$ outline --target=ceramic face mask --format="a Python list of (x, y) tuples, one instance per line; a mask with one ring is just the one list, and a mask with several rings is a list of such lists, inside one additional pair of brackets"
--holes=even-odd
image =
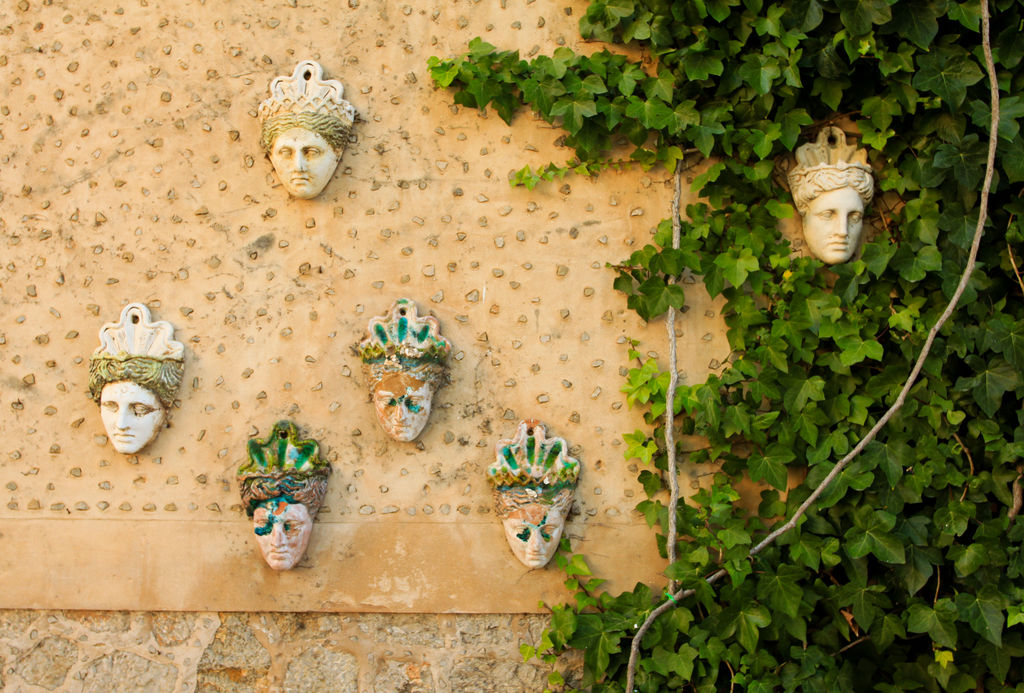
[(397, 373), (380, 381), (374, 388), (373, 401), (379, 424), (386, 433), (396, 440), (407, 442), (415, 439), (422, 432), (429, 418), (434, 390), (430, 385), (406, 373)]
[(544, 566), (550, 561), (558, 547), (560, 539), (564, 529), (566, 518), (559, 509), (551, 504), (538, 502), (527, 504), (513, 511), (502, 521), (507, 541), (515, 557), (525, 565), (531, 568), (539, 568)]
[(270, 96), (259, 105), (258, 114), (261, 124), (261, 146), (269, 157), (282, 184), (291, 195), (303, 199), (315, 198), (326, 187), (343, 155), (356, 114), (352, 104), (343, 98), (344, 88), (338, 80), (323, 79), (323, 69), (316, 61), (307, 60), (299, 62), (291, 76), (278, 76), (270, 84)]
[(165, 410), (158, 398), (149, 390), (131, 381), (121, 381), (103, 386), (100, 402), (101, 417), (109, 439), (117, 451), (124, 454), (135, 454), (151, 442), (159, 433), (165, 418)]
[(315, 518), (325, 497), (330, 465), (319, 456), (319, 444), (314, 440), (299, 439), (297, 426), (289, 421), (278, 421), (265, 439), (251, 438), (247, 444), (248, 460), (237, 471), (240, 493), (246, 512), (252, 517), (256, 543), (268, 566), (275, 571), (290, 570), (300, 561), (309, 543)]
[(566, 440), (556, 437), (548, 438), (544, 424), (532, 419), (520, 421), (514, 438), (498, 440), (495, 461), (487, 470), (489, 480), (493, 486), (496, 512), (502, 522), (506, 540), (515, 558), (532, 570), (545, 566), (556, 553), (572, 505), (580, 471), (579, 461), (568, 455)]
[(271, 499), (261, 503), (253, 513), (253, 524), (257, 543), (266, 562), (274, 570), (288, 570), (295, 566), (304, 554), (312, 532), (313, 520), (306, 506), (301, 503), (289, 503), (282, 499)]
[(814, 256), (829, 264), (835, 264), (848, 261), (859, 247), (863, 224), (864, 203), (854, 188), (844, 187), (823, 193), (811, 200), (803, 217), (803, 225), (805, 240), (809, 250)]
[(447, 378), (446, 360), (453, 346), (440, 334), (440, 322), (433, 316), (419, 316), (415, 303), (409, 299), (402, 298), (395, 301), (387, 313), (369, 320), (366, 337), (353, 348), (362, 358), (364, 373), (371, 391), (373, 405), (381, 428), (393, 439), (403, 442), (415, 440), (424, 429), (430, 415), (434, 393)]
[(90, 358), (89, 395), (99, 404), (104, 427), (115, 450), (124, 454), (137, 454), (157, 437), (164, 424), (183, 376), (183, 344), (172, 339), (174, 326), (164, 321), (152, 321), (148, 309), (142, 304), (132, 303), (124, 308), (118, 322), (105, 324), (99, 333), (101, 344)]
[(339, 161), (339, 156), (334, 151), (324, 137), (317, 133), (303, 128), (295, 127), (277, 136), (270, 151), (270, 159), (283, 186), (292, 196), (304, 199), (310, 199), (317, 196), (329, 182)]
[(806, 144), (796, 150), (798, 165), (787, 174), (795, 204), (802, 217), (804, 235), (808, 250), (812, 255), (829, 264), (837, 264), (850, 260), (859, 249), (863, 227), (864, 210), (873, 197), (874, 181), (871, 168), (867, 163), (867, 152), (847, 143), (845, 133), (837, 127), (827, 127), (820, 132), (815, 142)]

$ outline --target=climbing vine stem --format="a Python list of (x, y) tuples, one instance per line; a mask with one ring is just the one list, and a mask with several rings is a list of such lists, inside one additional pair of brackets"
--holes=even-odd
[[(666, 549), (669, 563), (675, 562), (677, 554), (676, 544), (678, 537), (676, 510), (679, 502), (679, 489), (676, 448), (675, 443), (675, 409), (673, 405), (678, 384), (677, 342), (676, 331), (676, 308), (670, 305), (666, 317), (667, 340), (669, 349), (669, 380), (666, 392), (667, 405), (665, 412), (665, 434), (670, 495)], [(671, 207), (672, 233), (672, 249), (679, 250), (681, 235), (680, 206), (682, 187), (683, 160), (679, 159), (675, 165), (673, 196)], [(673, 592), (677, 589), (676, 582), (670, 579), (668, 591)]]

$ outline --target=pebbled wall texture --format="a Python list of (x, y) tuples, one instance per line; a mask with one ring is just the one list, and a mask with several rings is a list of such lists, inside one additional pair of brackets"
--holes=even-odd
[[(612, 287), (614, 264), (644, 245), (669, 211), (671, 182), (663, 171), (610, 170), (595, 178), (568, 177), (527, 190), (507, 184), (516, 169), (572, 159), (557, 129), (524, 110), (509, 127), (494, 114), (454, 106), (451, 93), (431, 87), (427, 58), (455, 56), (476, 36), (529, 57), (565, 46), (591, 52), (576, 30), (587, 0), (233, 0), (5, 0), (0, 3), (0, 613), (0, 684), (10, 691), (539, 691), (548, 672), (521, 661), (519, 644), (536, 642), (547, 619), (542, 604), (569, 599), (556, 567), (529, 571), (512, 557), (495, 514), (485, 472), (499, 439), (511, 436), (519, 419), (538, 418), (568, 442), (584, 468), (566, 536), (614, 592), (656, 579), (664, 566), (636, 503), (644, 497), (636, 460), (624, 460), (622, 435), (645, 425), (620, 392), (631, 338), (651, 357), (667, 354), (664, 323), (642, 324)], [(88, 357), (98, 345), (97, 331), (129, 302), (142, 302), (185, 343), (185, 378), (165, 431), (138, 456), (113, 451), (88, 392)], [(235, 472), (245, 455), (245, 442), (286, 417), (318, 441), (334, 470), (306, 557), (294, 570), (277, 575), (260, 558), (238, 496)], [(415, 443), (390, 441), (376, 425), (358, 358), (350, 352), (370, 320), (402, 295), (437, 317), (454, 346), (451, 383), (439, 391), (427, 429)], [(271, 80), (307, 58), (319, 61), (360, 113), (343, 160), (324, 192), (314, 200), (290, 199), (260, 148), (256, 110)], [(677, 326), (683, 383), (721, 367), (729, 355), (723, 321), (696, 278), (684, 277), (688, 305)], [(685, 469), (684, 491), (699, 484), (699, 471)], [(572, 677), (576, 662), (558, 664)]]
[[(502, 692), (543, 690), (549, 670), (521, 662), (519, 643), (537, 641), (545, 620), (542, 615), (494, 615), (227, 613), (40, 611), (6, 611), (0, 614), (0, 655), (3, 691), (64, 691), (106, 693), (117, 691), (202, 691), (233, 692), (266, 691), (399, 692), (406, 693), (491, 691)], [(572, 677), (578, 670), (578, 662), (564, 661), (558, 667)]]

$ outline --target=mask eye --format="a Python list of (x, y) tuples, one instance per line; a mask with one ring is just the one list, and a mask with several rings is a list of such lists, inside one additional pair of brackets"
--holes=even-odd
[(112, 412), (116, 412), (119, 408), (118, 402), (111, 400), (107, 400), (102, 403), (102, 407), (107, 410)]
[(531, 533), (529, 526), (523, 526), (519, 532), (515, 535), (520, 541), (524, 542), (528, 541)]
[(261, 524), (257, 525), (254, 529), (254, 533), (258, 536), (265, 536), (271, 534), (273, 527), (273, 522), (268, 518)]
[(833, 218), (834, 214), (832, 210), (824, 210), (826, 211), (819, 212), (817, 216), (822, 219), (829, 220)]
[(276, 150), (276, 153), (280, 156), (291, 156), (293, 151), (290, 147), (284, 146)]
[(861, 212), (854, 212), (849, 216), (850, 221), (855, 222), (860, 222), (863, 216)]
[(132, 413), (137, 417), (143, 417), (155, 411), (155, 408), (141, 403), (135, 403), (131, 405)]

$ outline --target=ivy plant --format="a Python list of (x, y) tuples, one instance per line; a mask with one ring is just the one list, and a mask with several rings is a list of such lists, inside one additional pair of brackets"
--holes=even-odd
[[(476, 39), (459, 58), (430, 60), (431, 75), (462, 106), (493, 110), (509, 123), (524, 106), (565, 130), (572, 161), (519, 171), (512, 182), (531, 186), (569, 172), (591, 175), (622, 163), (621, 146), (630, 147), (629, 162), (676, 171), (705, 158), (693, 185), (702, 200), (661, 223), (651, 242), (613, 268), (614, 285), (644, 320), (656, 320), (685, 304), (681, 273), (700, 275), (709, 294), (723, 297), (731, 358), (702, 383), (673, 387), (670, 368), (631, 350), (635, 363), (622, 387), (631, 405), (643, 408), (648, 428), (626, 433), (627, 455), (645, 463), (639, 477), (648, 497), (638, 505), (670, 562), (665, 571), (668, 589), (643, 585), (619, 595), (600, 593), (582, 555), (559, 555), (574, 601), (552, 607), (551, 626), (523, 655), (551, 660), (567, 649), (583, 650), (584, 677), (572, 685), (599, 692), (633, 690), (1024, 691), (1024, 521), (1018, 521), (1024, 453), (1024, 226), (1024, 38), (1024, 2), (928, 0), (592, 0), (580, 22), (582, 37), (611, 45), (587, 56), (563, 47), (528, 61)], [(778, 224), (795, 213), (777, 171), (798, 144), (833, 123), (855, 128), (876, 172), (879, 191), (872, 212), (873, 234), (856, 260), (832, 267), (794, 253)], [(939, 330), (902, 407), (860, 454), (840, 470), (793, 527), (768, 544), (760, 543), (801, 505), (896, 401), (931, 330), (950, 302), (969, 257), (984, 198), (988, 205), (980, 251), (952, 319)], [(713, 472), (711, 483), (682, 504), (665, 503), (676, 457)], [(764, 487), (755, 513), (738, 502), (737, 484), (748, 478)], [(982, 195), (990, 136), (996, 139), (996, 163), (986, 196)], [(647, 66), (614, 49), (625, 44), (642, 47), (654, 60)], [(990, 42), (998, 100), (991, 96), (985, 45)], [(550, 677), (552, 688), (568, 688), (557, 669)], [(981, 30), (989, 10), (993, 16), (991, 38)], [(998, 125), (989, 125), (998, 102)]]

